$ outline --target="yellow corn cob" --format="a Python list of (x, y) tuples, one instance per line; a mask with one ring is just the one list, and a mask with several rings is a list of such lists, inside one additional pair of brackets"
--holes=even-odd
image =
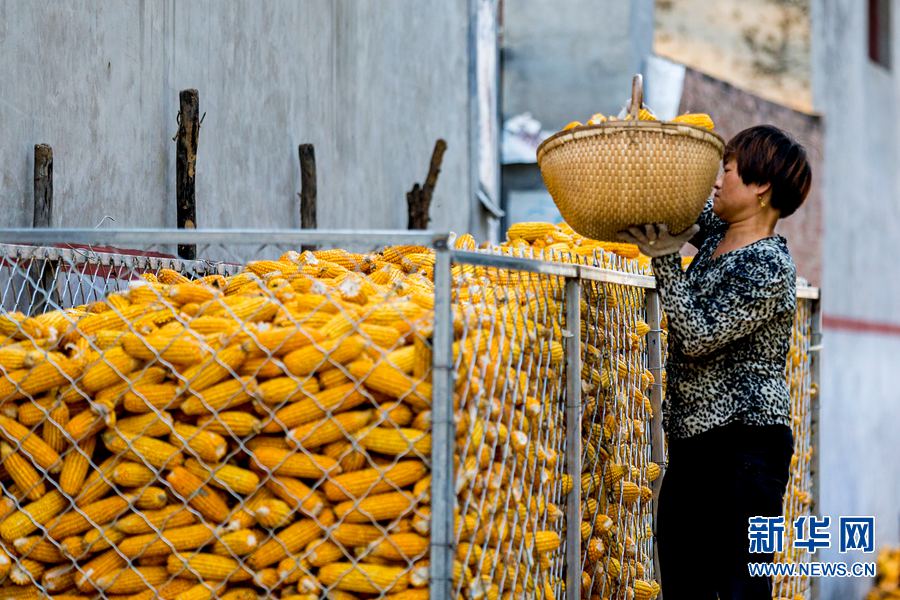
[(198, 415), (212, 413), (242, 404), (250, 400), (252, 394), (257, 392), (257, 381), (252, 377), (242, 377), (230, 379), (216, 385), (211, 386), (200, 392), (187, 396), (180, 406), (181, 411), (188, 415)]
[(191, 303), (204, 303), (220, 296), (220, 292), (212, 287), (192, 282), (194, 283), (181, 283), (170, 286), (168, 292), (168, 296), (172, 302), (181, 305)]
[(190, 330), (184, 329), (173, 331), (159, 331), (143, 336), (132, 333), (122, 334), (121, 342), (124, 352), (137, 359), (148, 361), (160, 360), (177, 365), (188, 365), (200, 362), (203, 357), (203, 352), (200, 341)]
[(512, 240), (521, 239), (530, 242), (543, 238), (552, 232), (556, 230), (556, 226), (550, 223), (542, 222), (521, 222), (511, 225), (507, 232), (507, 239)]
[(318, 517), (326, 506), (319, 492), (312, 490), (299, 480), (288, 477), (271, 476), (264, 481), (265, 488), (289, 505), (292, 509), (313, 517)]
[(45, 570), (45, 566), (41, 563), (32, 559), (20, 558), (16, 562), (12, 567), (9, 577), (14, 584), (21, 586), (39, 582)]
[(602, 539), (596, 537), (592, 537), (588, 540), (587, 547), (587, 557), (590, 563), (595, 564), (606, 554), (606, 546)]
[(423, 478), (428, 470), (420, 460), (406, 460), (387, 467), (361, 470), (330, 477), (324, 484), (324, 490), (327, 498), (332, 501), (354, 500), (372, 495), (404, 488)]
[(310, 450), (336, 441), (345, 439), (369, 423), (374, 413), (370, 410), (342, 413), (322, 419), (304, 424), (289, 431), (287, 438), (288, 442), (298, 447)]
[(123, 568), (127, 564), (116, 549), (111, 549), (95, 557), (82, 566), (79, 573), (75, 577), (75, 583), (77, 588), (83, 592), (87, 592), (96, 589), (98, 580), (108, 574), (114, 572)]
[(423, 246), (409, 245), (398, 245), (384, 248), (381, 254), (381, 258), (385, 261), (398, 264), (402, 261), (403, 257), (412, 254), (418, 254), (431, 252), (429, 248)]
[(363, 324), (372, 324), (386, 326), (394, 326), (399, 323), (414, 324), (426, 313), (425, 309), (414, 302), (410, 301), (397, 301), (393, 302), (380, 304), (369, 310), (364, 312), (361, 319)]
[(220, 536), (215, 543), (212, 549), (213, 554), (225, 556), (243, 556), (249, 554), (257, 548), (259, 544), (259, 537), (252, 530), (246, 529), (242, 529), (227, 533)]
[(22, 454), (27, 457), (36, 465), (52, 473), (59, 473), (62, 466), (58, 453), (39, 437), (14, 420), (0, 414), (0, 436), (8, 441), (13, 447), (17, 447)]
[(113, 426), (116, 420), (115, 413), (111, 409), (112, 405), (105, 402), (97, 402), (94, 406), (86, 410), (83, 410), (70, 419), (64, 430), (76, 441), (81, 441), (93, 436), (107, 427)]
[(363, 523), (371, 521), (394, 520), (407, 514), (415, 508), (415, 499), (411, 494), (404, 492), (391, 492), (383, 494), (369, 495), (361, 500), (351, 500), (343, 502), (335, 506), (334, 510), (337, 517), (351, 523)]
[(253, 575), (233, 558), (206, 553), (179, 554), (175, 553), (168, 557), (166, 568), (169, 574), (188, 578), (192, 577), (201, 580), (240, 582), (253, 579)]
[(218, 465), (214, 464), (202, 464), (194, 459), (188, 459), (184, 465), (187, 470), (200, 479), (226, 491), (231, 491), (235, 493), (248, 495), (253, 493), (259, 486), (260, 481), (258, 476), (251, 471), (229, 464)]
[(404, 456), (408, 454), (418, 454), (426, 457), (430, 455), (431, 449), (431, 436), (427, 432), (409, 428), (398, 428), (389, 426), (372, 428), (361, 431), (354, 436), (360, 446), (371, 451), (393, 456)]
[(289, 523), (294, 512), (286, 502), (275, 498), (269, 498), (260, 501), (255, 507), (253, 513), (259, 525), (269, 529), (277, 529)]
[(173, 549), (177, 551), (198, 549), (216, 540), (218, 532), (208, 524), (197, 524), (180, 527), (168, 528), (158, 532), (129, 537), (118, 544), (118, 548), (125, 557), (130, 558), (157, 556), (167, 556), (172, 553)]
[(186, 369), (180, 376), (183, 382), (178, 388), (182, 391), (188, 391), (195, 394), (218, 383), (227, 377), (233, 376), (247, 357), (247, 351), (240, 345), (231, 345), (217, 351), (214, 357), (210, 357), (201, 364), (197, 364)]
[(114, 496), (85, 505), (78, 511), (71, 511), (63, 514), (50, 524), (46, 534), (54, 539), (59, 540), (88, 531), (93, 525), (104, 525), (111, 522), (128, 510), (129, 506), (129, 498)]
[(129, 459), (140, 463), (144, 463), (157, 468), (171, 467), (183, 464), (183, 457), (178, 447), (156, 439), (142, 436), (143, 435), (116, 431), (104, 431), (102, 436), (103, 443), (110, 452), (120, 454)]
[(274, 537), (266, 541), (250, 554), (247, 563), (256, 571), (277, 563), (286, 557), (295, 554), (315, 539), (322, 533), (319, 525), (313, 519), (301, 519), (283, 529)]
[(89, 315), (77, 320), (75, 324), (65, 336), (64, 341), (73, 342), (79, 337), (89, 337), (102, 330), (125, 330), (129, 325), (147, 312), (149, 308), (144, 304), (135, 304), (121, 309), (111, 310)]
[(26, 505), (20, 510), (6, 517), (0, 525), (0, 537), (9, 542), (21, 537), (25, 537), (42, 525), (47, 523), (63, 510), (68, 504), (68, 500), (55, 489), (39, 499)]
[(283, 360), (286, 367), (291, 373), (297, 376), (304, 376), (309, 375), (321, 368), (327, 368), (339, 364), (346, 364), (356, 359), (365, 348), (366, 343), (363, 337), (359, 335), (353, 335), (342, 338), (326, 340), (320, 344), (305, 347), (287, 354)]
[(90, 437), (81, 441), (67, 453), (64, 459), (59, 479), (60, 488), (62, 492), (71, 497), (75, 497), (82, 488), (90, 465), (90, 461), (96, 446), (96, 437)]
[(272, 299), (261, 296), (241, 296), (237, 295), (211, 301), (200, 306), (199, 313), (204, 315), (228, 317), (240, 322), (256, 322), (271, 321), (281, 305)]
[(10, 346), (0, 347), (0, 370), (7, 373), (25, 368), (31, 368), (34, 364), (41, 356), (39, 352), (27, 350), (24, 346), (16, 345), (8, 345)]
[(191, 473), (183, 467), (173, 467), (165, 479), (171, 486), (173, 491), (181, 498), (187, 502), (212, 523), (224, 523), (227, 519), (230, 511), (221, 494), (204, 484), (202, 480)]
[(266, 357), (248, 358), (242, 365), (237, 373), (243, 377), (254, 377), (261, 380), (288, 375), (288, 373), (282, 362), (279, 359)]
[[(111, 525), (103, 528), (94, 528), (85, 533), (82, 538), (73, 537), (65, 538), (62, 543), (63, 550), (69, 547), (66, 543), (67, 540), (80, 539), (80, 546), (81, 552), (88, 553), (94, 553), (106, 550), (125, 539), (125, 534), (120, 531), (113, 529)], [(80, 554), (67, 553), (69, 558), (79, 558)]]
[[(76, 571), (74, 566), (70, 564), (51, 568), (45, 571), (41, 580), (41, 584), (46, 592), (61, 592), (70, 588), (74, 587), (74, 578)], [(58, 598), (61, 596), (70, 600), (75, 600), (72, 595), (62, 594), (58, 594), (53, 597)]]
[(25, 397), (33, 398), (53, 388), (70, 383), (82, 373), (83, 365), (81, 361), (67, 358), (57, 353), (51, 353), (44, 359), (36, 363), (33, 367), (0, 374), (0, 402), (14, 400)]
[(295, 377), (287, 376), (270, 379), (259, 384), (257, 392), (259, 399), (270, 405), (279, 405), (283, 403), (310, 396), (318, 391), (318, 382), (314, 379), (303, 379)]
[(85, 368), (80, 384), (83, 389), (89, 392), (95, 392), (127, 380), (127, 376), (139, 368), (141, 364), (139, 360), (127, 354), (119, 345), (107, 350), (94, 362)]
[(618, 481), (612, 489), (613, 498), (620, 498), (626, 504), (631, 504), (641, 497), (641, 488), (632, 481)]
[(169, 442), (174, 446), (184, 450), (187, 454), (192, 454), (207, 462), (213, 462), (223, 459), (227, 450), (227, 444), (225, 439), (220, 435), (211, 431), (183, 423), (174, 423), (172, 432), (169, 437)]
[(14, 540), (13, 544), (19, 556), (44, 563), (55, 563), (62, 562), (64, 558), (55, 544), (49, 541), (43, 536), (35, 535), (37, 536), (24, 537)]
[(128, 515), (113, 523), (115, 529), (129, 535), (135, 535), (156, 532), (168, 528), (178, 528), (194, 524), (197, 520), (193, 513), (186, 511), (182, 505), (171, 505), (159, 510), (149, 511)]
[(661, 468), (659, 464), (652, 462), (648, 464), (647, 471), (647, 479), (651, 482), (658, 478), (661, 473)]
[(32, 465), (30, 461), (25, 458), (6, 442), (0, 442), (0, 453), (3, 459), (3, 466), (8, 474), (29, 500), (37, 500), (45, 494), (46, 488), (42, 478)]
[[(173, 600), (209, 600), (217, 597), (217, 590), (224, 588), (223, 584), (210, 581), (197, 584), (187, 588), (173, 596)], [(193, 581), (186, 579), (176, 579), (173, 581)]]
[(222, 600), (258, 600), (259, 596), (255, 590), (248, 588), (239, 588), (235, 589), (231, 589), (218, 596)]
[(149, 486), (137, 491), (132, 502), (134, 506), (141, 510), (153, 510), (160, 509), (166, 506), (168, 499), (166, 495), (166, 490), (160, 487), (154, 486)]
[(409, 585), (409, 573), (405, 567), (394, 567), (377, 565), (345, 563), (341, 562), (325, 565), (319, 569), (318, 578), (322, 584), (341, 590), (378, 594), (404, 591)]
[(68, 441), (64, 433), (65, 426), (68, 424), (70, 414), (68, 405), (58, 402), (50, 410), (48, 414), (48, 419), (43, 423), (42, 430), (42, 437), (47, 444), (55, 451), (59, 453), (63, 452), (68, 446)]
[(701, 113), (687, 113), (675, 117), (671, 122), (686, 124), (704, 128), (710, 130), (714, 130), (714, 123), (709, 115)]
[(430, 542), (429, 538), (421, 536), (415, 533), (400, 533), (390, 535), (383, 539), (370, 544), (367, 550), (369, 555), (397, 561), (410, 562), (427, 555)]
[(239, 411), (226, 411), (212, 415), (201, 417), (198, 421), (198, 426), (207, 431), (230, 437), (241, 437), (251, 435), (259, 432), (262, 428), (260, 421), (251, 414)]
[(160, 411), (157, 413), (147, 413), (125, 418), (118, 419), (114, 427), (120, 431), (135, 434), (140, 433), (150, 437), (154, 437), (166, 435), (172, 431), (173, 423), (173, 419), (171, 414), (165, 411)]
[(130, 390), (125, 393), (123, 399), (123, 407), (128, 411), (134, 413), (147, 413), (156, 410), (177, 409), (181, 403), (177, 386), (172, 383), (163, 383), (161, 384), (139, 384), (132, 386)]
[(368, 388), (385, 394), (390, 397), (400, 399), (406, 402), (416, 409), (430, 408), (432, 389), (431, 384), (413, 379), (390, 365), (383, 362), (373, 366), (362, 361), (358, 361), (349, 364), (347, 368), (356, 380), (365, 384)]
[(103, 590), (105, 594), (133, 594), (148, 590), (153, 590), (171, 578), (165, 567), (132, 567), (108, 573), (96, 579), (96, 587)]
[(277, 475), (318, 479), (329, 474), (340, 474), (340, 468), (336, 460), (326, 456), (307, 454), (297, 454), (292, 451), (269, 447), (261, 447), (252, 452), (250, 464), (252, 468)]
[(399, 344), (401, 339), (401, 334), (395, 327), (366, 323), (361, 323), (358, 328), (361, 334), (372, 343), (382, 348), (389, 349), (393, 348)]
[(186, 284), (190, 283), (190, 279), (174, 270), (167, 268), (161, 268), (157, 274), (157, 277), (160, 282), (167, 285)]
[(353, 382), (345, 373), (344, 368), (330, 368), (321, 371), (317, 374), (320, 386), (320, 390), (323, 389), (338, 387)]
[(354, 383), (350, 383), (338, 387), (326, 389), (316, 394), (314, 399), (305, 399), (294, 402), (276, 412), (271, 422), (267, 423), (262, 430), (267, 433), (276, 433), (295, 428), (305, 423), (316, 420), (325, 416), (327, 411), (337, 412), (348, 410), (366, 402), (366, 397), (361, 394)]

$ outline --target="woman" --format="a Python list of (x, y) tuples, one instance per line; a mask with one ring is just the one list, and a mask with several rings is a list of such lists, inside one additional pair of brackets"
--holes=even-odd
[[(784, 376), (796, 304), (796, 269), (783, 237), (774, 233), (776, 222), (796, 211), (810, 191), (811, 171), (804, 148), (784, 132), (772, 126), (756, 126), (738, 133), (726, 146), (721, 174), (699, 222), (681, 235), (671, 236), (664, 225), (647, 225), (620, 232), (621, 239), (637, 244), (643, 253), (650, 256), (669, 330), (667, 399), (664, 408), (664, 426), (668, 441), (668, 463), (658, 500), (657, 533), (662, 589), (664, 600), (772, 599), (772, 585), (769, 578), (749, 576), (747, 563), (773, 562), (773, 554), (750, 553), (748, 521), (751, 516), (780, 516), (793, 451), (789, 390)], [(700, 250), (686, 271), (682, 271), (679, 250), (688, 240)]]

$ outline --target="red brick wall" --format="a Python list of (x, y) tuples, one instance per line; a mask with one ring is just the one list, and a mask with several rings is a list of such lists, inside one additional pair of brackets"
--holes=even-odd
[(772, 124), (792, 134), (807, 150), (813, 174), (813, 184), (807, 200), (798, 211), (778, 224), (777, 232), (787, 238), (790, 250), (798, 269), (798, 275), (807, 279), (812, 285), (820, 286), (822, 273), (822, 231), (823, 225), (821, 180), (824, 162), (823, 149), (823, 129), (822, 120), (819, 116), (806, 114), (760, 98), (747, 91), (688, 68), (686, 74), (679, 112), (706, 112), (712, 116), (718, 132), (726, 140), (743, 129), (760, 124)]

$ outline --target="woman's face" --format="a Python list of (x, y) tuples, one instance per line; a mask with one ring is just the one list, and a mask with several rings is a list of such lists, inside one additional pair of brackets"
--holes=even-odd
[(737, 168), (737, 163), (734, 158), (725, 163), (716, 181), (714, 188), (714, 212), (721, 218), (727, 222), (734, 222), (747, 218), (760, 211), (760, 206), (758, 196), (765, 193), (769, 187), (768, 183), (762, 186), (755, 184), (748, 185), (743, 182)]

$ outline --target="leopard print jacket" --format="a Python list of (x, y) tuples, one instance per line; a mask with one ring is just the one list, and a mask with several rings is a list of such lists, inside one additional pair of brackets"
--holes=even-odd
[(779, 235), (768, 237), (715, 258), (710, 257), (724, 236), (727, 224), (713, 213), (710, 198), (699, 220), (700, 250), (686, 271), (682, 271), (680, 254), (676, 253), (651, 259), (663, 307), (668, 319), (667, 396), (663, 406), (664, 426), (669, 439), (682, 439), (734, 422), (750, 425), (790, 425), (790, 396), (785, 377), (785, 367), (796, 307), (796, 268), (787, 248), (786, 239)]

